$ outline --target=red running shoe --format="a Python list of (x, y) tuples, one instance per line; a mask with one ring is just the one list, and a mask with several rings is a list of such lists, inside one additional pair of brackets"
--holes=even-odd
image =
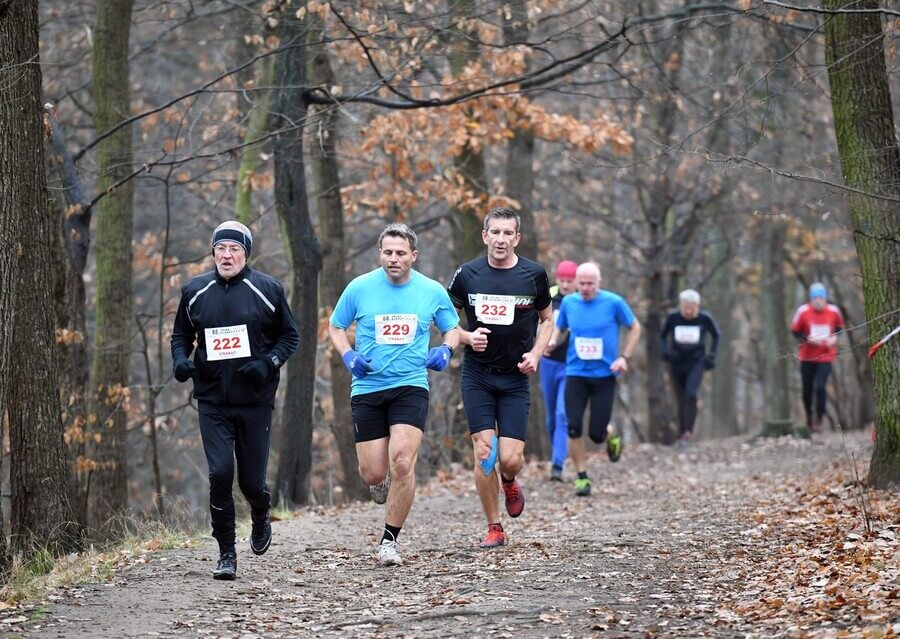
[(522, 513), (525, 503), (525, 498), (520, 482), (516, 479), (511, 484), (501, 480), (501, 484), (505, 497), (505, 501), (506, 509), (510, 517), (516, 518)]
[(491, 548), (505, 545), (507, 541), (506, 535), (502, 528), (499, 524), (490, 524), (488, 527), (488, 533), (480, 544), (480, 548)]

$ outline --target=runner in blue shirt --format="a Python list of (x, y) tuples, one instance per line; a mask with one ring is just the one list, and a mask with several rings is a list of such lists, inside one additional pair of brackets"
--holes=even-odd
[[(589, 400), (591, 408), (590, 414), (589, 435), (594, 442), (600, 443), (606, 440), (609, 459), (614, 462), (620, 458), (622, 446), (621, 437), (614, 432), (607, 437), (615, 396), (616, 376), (627, 372), (629, 359), (635, 351), (641, 332), (640, 325), (626, 301), (617, 294), (599, 289), (601, 277), (599, 267), (593, 263), (583, 263), (576, 271), (577, 292), (563, 298), (549, 347), (555, 346), (568, 334), (569, 340), (566, 368), (565, 400), (569, 434), (569, 451), (578, 473), (575, 485), (576, 496), (590, 495), (591, 483), (586, 471), (586, 454), (582, 438), (584, 413)], [(625, 348), (619, 353), (619, 327), (628, 327)]]
[[(565, 339), (552, 349), (546, 348), (542, 358), (539, 373), (545, 408), (545, 419), (551, 446), (551, 467), (550, 480), (562, 482), (564, 465), (568, 452), (568, 431), (564, 399), (565, 393), (566, 359), (569, 341)], [(556, 283), (550, 290), (554, 319), (558, 316), (559, 308), (563, 298), (575, 289), (575, 276), (578, 264), (573, 261), (564, 259), (556, 267)]]
[[(369, 484), (375, 503), (387, 503), (384, 529), (378, 558), (383, 565), (397, 565), (403, 562), (397, 550), (397, 538), (411, 508), (415, 489), (415, 463), (422, 440), (429, 404), (427, 369), (443, 371), (459, 343), (458, 316), (443, 285), (411, 269), (418, 256), (416, 234), (406, 224), (389, 224), (381, 234), (378, 243), (382, 267), (355, 278), (342, 293), (330, 318), (329, 335), (351, 375), (351, 405), (360, 475)], [(433, 322), (441, 332), (444, 343), (429, 350), (429, 327)], [(356, 323), (355, 343), (352, 348), (347, 330)]]

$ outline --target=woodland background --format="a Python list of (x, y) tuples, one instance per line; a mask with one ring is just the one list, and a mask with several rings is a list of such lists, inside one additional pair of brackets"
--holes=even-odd
[[(167, 519), (205, 518), (208, 484), (189, 387), (172, 380), (168, 340), (181, 284), (211, 267), (210, 232), (223, 219), (241, 219), (255, 232), (250, 265), (278, 277), (288, 288), (303, 342), (282, 377), (269, 472), (277, 503), (283, 507), (365, 498), (357, 473), (350, 423), (348, 374), (327, 341), (326, 318), (347, 280), (378, 265), (375, 241), (384, 224), (398, 219), (420, 234), (419, 270), (444, 283), (459, 263), (481, 253), (480, 219), (492, 205), (511, 205), (523, 214), (522, 254), (538, 258), (551, 275), (558, 260), (597, 261), (603, 272), (603, 287), (627, 296), (645, 330), (634, 367), (621, 385), (615, 419), (630, 441), (672, 442), (678, 426), (656, 336), (682, 287), (697, 288), (723, 332), (717, 367), (704, 384), (698, 431), (701, 438), (792, 432), (803, 419), (790, 317), (812, 281), (822, 280), (847, 320), (827, 406), (830, 428), (858, 429), (874, 423), (878, 405), (889, 479), (900, 477), (898, 409), (895, 342), (870, 362), (866, 348), (898, 323), (898, 158), (894, 127), (898, 90), (896, 47), (900, 12), (879, 2), (831, 2), (810, 10), (780, 2), (440, 0), (375, 1), (125, 0), (0, 3), (4, 36), (37, 5), (44, 142), (21, 145), (45, 168), (50, 207), (32, 203), (30, 224), (4, 225), (4, 255), (35, 261), (34, 271), (6, 266), (2, 290), (23, 300), (15, 311), (29, 321), (3, 331), (11, 375), (5, 388), (8, 489), (4, 515), (19, 551), (52, 520), (51, 538), (71, 539), (73, 527), (102, 538), (129, 526), (128, 511)], [(418, 468), (422, 476), (468, 470), (469, 449), (458, 391), (459, 357), (447, 373), (433, 376), (430, 421)], [(49, 516), (39, 491), (24, 487), (35, 457), (58, 468), (68, 500)], [(539, 390), (535, 384), (528, 453), (546, 459), (548, 449)], [(49, 423), (47, 436), (17, 449), (17, 424)], [(875, 123), (881, 137), (835, 137), (845, 121)], [(871, 173), (856, 178), (838, 149), (854, 149)], [(26, 76), (10, 64), (3, 76), (11, 86)], [(4, 142), (27, 135), (4, 127)], [(56, 344), (39, 336), (52, 323)], [(52, 412), (57, 396), (62, 406), (61, 426)], [(872, 209), (871, 225), (854, 211)], [(867, 273), (881, 273), (867, 289)], [(841, 99), (852, 114), (842, 120)]]

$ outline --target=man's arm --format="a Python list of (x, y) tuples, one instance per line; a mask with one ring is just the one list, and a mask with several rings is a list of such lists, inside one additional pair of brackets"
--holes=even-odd
[(711, 337), (710, 353), (714, 356), (716, 355), (719, 344), (721, 333), (715, 321), (710, 314), (705, 317), (707, 317), (709, 324), (709, 330)]
[(486, 350), (488, 341), (488, 335), (491, 331), (485, 327), (476, 328), (475, 331), (469, 331), (462, 328), (462, 322), (467, 320), (466, 316), (461, 307), (456, 307), (460, 317), (460, 325), (458, 326), (459, 334), (459, 343), (465, 346), (469, 346), (476, 352), (482, 352)]
[(626, 338), (626, 343), (621, 355), (610, 365), (610, 370), (616, 373), (623, 373), (627, 372), (628, 368), (627, 360), (632, 357), (636, 349), (641, 333), (641, 326), (638, 320), (635, 318), (628, 331)]
[(297, 325), (283, 289), (280, 289), (280, 292), (277, 310), (277, 315), (280, 319), (278, 330), (278, 338), (271, 350), (269, 354), (274, 355), (278, 358), (282, 365), (292, 356), (299, 346), (299, 334)]
[(552, 305), (548, 304), (544, 309), (538, 311), (539, 317), (539, 323), (533, 348), (522, 355), (521, 360), (517, 366), (520, 372), (526, 375), (530, 375), (537, 371), (538, 365), (541, 357), (550, 339), (553, 329), (552, 318), (553, 314)]
[(352, 349), (346, 329), (342, 329), (329, 323), (329, 336), (335, 348), (342, 357), (343, 355)]
[(561, 329), (554, 326), (550, 339), (544, 352), (544, 356), (549, 356), (557, 348), (561, 342), (565, 340), (568, 333), (568, 329)]
[(442, 343), (450, 347), (455, 352), (460, 344), (461, 342), (461, 334), (462, 330), (457, 326), (443, 333), (442, 334)]
[(553, 323), (553, 314), (552, 305), (549, 305), (539, 312), (539, 323), (536, 335), (535, 344), (532, 351), (537, 357), (541, 356), (547, 347), (550, 340), (555, 330)]

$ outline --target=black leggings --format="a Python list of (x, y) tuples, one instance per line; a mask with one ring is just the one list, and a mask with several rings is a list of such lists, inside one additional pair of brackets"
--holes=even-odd
[(702, 359), (694, 361), (673, 364), (670, 369), (672, 382), (675, 392), (677, 403), (680, 434), (692, 433), (697, 415), (697, 400), (704, 370)]
[[(815, 417), (816, 421), (820, 421), (825, 413), (827, 397), (826, 387), (832, 366), (831, 362), (801, 361), (800, 366), (802, 385), (802, 398), (808, 424)], [(813, 398), (815, 394), (815, 412), (813, 415)]]
[(607, 427), (610, 422), (615, 398), (616, 380), (615, 376), (596, 378), (573, 376), (566, 376), (565, 403), (568, 425), (568, 433), (570, 438), (581, 438), (583, 431), (583, 420), (585, 410), (589, 400), (591, 410), (590, 414), (589, 435), (592, 441), (599, 443), (605, 441), (607, 434)]
[(199, 422), (204, 451), (208, 462), (210, 490), (210, 509), (214, 539), (218, 540), (221, 551), (235, 545), (235, 511), (232, 490), (236, 456), (239, 488), (247, 500), (254, 514), (264, 514), (270, 508), (270, 493), (266, 483), (266, 471), (269, 449), (273, 408), (269, 406), (220, 406), (202, 400), (199, 404)]

